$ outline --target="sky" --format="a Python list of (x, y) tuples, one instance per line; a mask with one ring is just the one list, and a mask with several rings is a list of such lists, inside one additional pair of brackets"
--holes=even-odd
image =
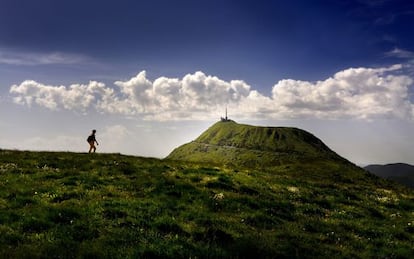
[(292, 0), (288, 1), (252, 0), (244, 1), (222, 0), (152, 0), (90, 1), (70, 0), (0, 0), (0, 148), (5, 149), (87, 152), (89, 147), (85, 140), (93, 128), (97, 130), (98, 152), (105, 152), (163, 158), (180, 145), (193, 140), (222, 116), (227, 106), (230, 118), (240, 123), (264, 126), (288, 126), (301, 128), (314, 134), (338, 154), (359, 165), (395, 163), (400, 162), (414, 164), (414, 7), (412, 0)]

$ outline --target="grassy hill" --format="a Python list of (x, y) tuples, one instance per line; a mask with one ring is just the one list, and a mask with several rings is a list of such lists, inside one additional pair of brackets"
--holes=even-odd
[[(339, 258), (413, 258), (414, 226), (414, 191), (373, 175), (337, 157), (317, 141), (302, 146), (295, 159), (288, 158), (270, 167), (253, 167), (231, 166), (126, 156), (118, 154), (88, 154), (56, 152), (32, 152), (0, 150), (0, 258), (221, 258), (225, 257), (240, 258), (254, 257), (267, 258)], [(279, 149), (287, 154), (292, 147), (280, 145)], [(311, 150), (307, 161), (296, 160), (299, 156), (306, 158), (307, 150)], [(299, 134), (293, 133), (285, 138), (295, 137)], [(321, 148), (321, 153), (312, 152)]]
[(233, 121), (219, 121), (199, 136), (196, 140), (176, 148), (167, 158), (173, 160), (189, 161), (220, 165), (235, 166), (254, 168), (266, 168), (299, 161), (303, 163), (310, 162), (316, 159), (329, 159), (335, 162), (344, 162), (346, 161), (331, 150), (319, 139), (310, 133), (300, 129), (283, 127), (262, 127), (240, 124)]

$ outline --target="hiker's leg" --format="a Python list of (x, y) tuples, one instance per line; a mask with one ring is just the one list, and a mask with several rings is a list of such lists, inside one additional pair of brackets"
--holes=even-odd
[(91, 153), (92, 151), (93, 149), (94, 151), (93, 150), (94, 153), (96, 149), (96, 148), (93, 141), (91, 141), (89, 142), (90, 146), (89, 153)]

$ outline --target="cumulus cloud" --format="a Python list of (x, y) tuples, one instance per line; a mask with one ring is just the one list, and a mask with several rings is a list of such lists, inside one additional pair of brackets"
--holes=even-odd
[(394, 117), (410, 119), (414, 119), (414, 106), (410, 97), (410, 88), (413, 84), (413, 78), (404, 74), (402, 65), (396, 65), (385, 68), (352, 68), (341, 71), (326, 80), (314, 82), (287, 79), (281, 80), (274, 85), (270, 96), (265, 96), (243, 81), (239, 80), (225, 81), (214, 76), (207, 75), (200, 71), (185, 75), (182, 79), (161, 77), (152, 81), (147, 78), (145, 70), (130, 79), (125, 81), (115, 81), (113, 87), (109, 87), (102, 83), (93, 81), (86, 85), (79, 84), (68, 86), (48, 86), (32, 81), (25, 81), (18, 85), (13, 85), (10, 90), (16, 103), (30, 106), (34, 104), (55, 110), (61, 109), (87, 111), (92, 108), (102, 113), (132, 115), (143, 119), (160, 120), (174, 120), (215, 118), (223, 113), (223, 109), (227, 105), (233, 117), (249, 119), (260, 118), (359, 118)]
[(62, 86), (55, 86), (45, 85), (32, 80), (27, 80), (18, 85), (13, 85), (10, 89), (10, 93), (16, 95), (13, 99), (15, 103), (25, 105), (31, 106), (35, 104), (52, 110), (61, 110), (59, 109), (75, 110), (85, 112), (92, 106), (100, 107), (108, 105), (106, 103), (113, 100), (114, 91), (110, 88), (107, 88), (104, 83), (93, 81), (89, 82), (89, 84), (73, 84), (68, 87)]
[(272, 88), (272, 99), (276, 101), (278, 106), (286, 111), (286, 116), (292, 116), (301, 115), (333, 118), (340, 117), (373, 118), (371, 117), (393, 117), (412, 118), (413, 114), (412, 111), (413, 105), (409, 99), (409, 88), (413, 83), (412, 78), (396, 73), (403, 67), (399, 65), (395, 65), (388, 68), (379, 68), (375, 69), (367, 68), (352, 68), (336, 73), (334, 76), (323, 81), (319, 81), (314, 83), (294, 80), (281, 80)]
[(152, 82), (146, 78), (146, 72), (142, 71), (136, 76), (127, 81), (116, 81), (115, 84), (120, 88), (120, 92), (123, 95), (117, 103), (116, 108), (112, 107), (108, 110), (114, 111), (117, 109), (122, 112), (137, 113), (142, 113), (149, 117), (153, 116), (158, 118), (165, 117), (166, 120), (171, 117), (186, 118), (193, 118), (198, 117), (198, 113), (202, 118), (207, 113), (218, 109), (222, 109), (226, 103), (237, 103), (250, 93), (250, 86), (240, 80), (235, 80), (227, 82), (213, 76), (208, 76), (201, 72), (186, 75), (182, 79), (161, 77)]

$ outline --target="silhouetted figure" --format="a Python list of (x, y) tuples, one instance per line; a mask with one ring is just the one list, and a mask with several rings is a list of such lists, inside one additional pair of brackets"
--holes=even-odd
[(88, 142), (90, 146), (89, 153), (91, 153), (93, 151), (94, 154), (96, 150), (95, 143), (95, 141), (98, 146), (99, 144), (96, 139), (95, 136), (96, 130), (94, 130), (96, 129), (92, 130), (92, 133), (89, 137), (88, 135), (87, 142)]

